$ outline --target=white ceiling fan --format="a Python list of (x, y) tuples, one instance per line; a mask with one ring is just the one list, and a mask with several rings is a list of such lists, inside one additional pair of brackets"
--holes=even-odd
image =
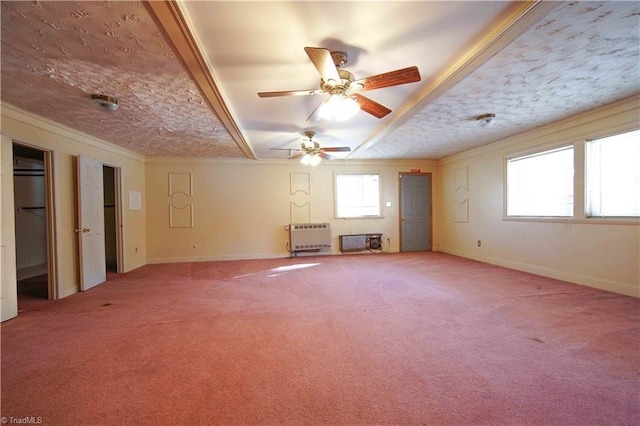
[(326, 153), (331, 152), (350, 152), (351, 148), (347, 146), (339, 147), (321, 147), (319, 143), (311, 139), (317, 134), (313, 131), (305, 131), (304, 133), (308, 138), (303, 140), (300, 148), (270, 148), (273, 150), (285, 150), (290, 151), (291, 155), (287, 159), (301, 159), (301, 164), (316, 166), (322, 159), (331, 160), (336, 159), (331, 155)]
[(414, 66), (367, 77), (360, 79), (355, 79), (354, 75), (341, 67), (346, 64), (348, 59), (345, 52), (330, 52), (327, 48), (305, 47), (305, 51), (321, 76), (320, 89), (312, 90), (279, 91), (271, 92), (259, 92), (258, 97), (298, 96), (324, 94), (331, 96), (324, 100), (314, 111), (307, 120), (315, 121), (324, 118), (341, 121), (349, 118), (360, 109), (380, 119), (389, 114), (391, 110), (367, 97), (363, 96), (359, 92), (416, 82), (421, 80), (418, 68)]

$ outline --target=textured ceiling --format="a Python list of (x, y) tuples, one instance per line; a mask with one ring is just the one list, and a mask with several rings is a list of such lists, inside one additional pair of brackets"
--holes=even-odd
[[(305, 129), (315, 130), (321, 145), (349, 145), (353, 150), (348, 159), (438, 159), (640, 93), (640, 2), (545, 2), (535, 6), (541, 15), (519, 30), (521, 34), (499, 35), (504, 45), (468, 66), (451, 71), (450, 67), (465, 58), (471, 46), (500, 25), (512, 4), (503, 2), (179, 2), (179, 6), (210, 73), (220, 105), (210, 105), (211, 100), (183, 64), (171, 34), (158, 28), (144, 4), (139, 2), (2, 2), (2, 29), (2, 101), (148, 156), (247, 158), (237, 135), (244, 139), (258, 159), (286, 157), (286, 151), (273, 151), (269, 148), (296, 147)], [(322, 98), (310, 97), (258, 99), (256, 91), (317, 89), (319, 78), (302, 47), (315, 46), (348, 51), (349, 63), (344, 67), (360, 77), (418, 64), (422, 82), (367, 92), (367, 96), (395, 110), (386, 120), (378, 120), (360, 111), (354, 120), (338, 123), (304, 121)], [(88, 99), (93, 92), (118, 97), (120, 108), (112, 114), (98, 109)], [(475, 117), (488, 111), (498, 115), (493, 127), (481, 129), (475, 123)], [(445, 69), (457, 78), (443, 79)]]
[[(21, 2), (2, 2), (2, 100), (11, 104), (144, 155), (175, 156), (245, 157), (242, 152), (207, 105), (142, 4), (137, 2)], [(106, 113), (93, 105), (89, 98), (94, 92), (119, 98), (119, 109), (113, 113)]]
[[(437, 159), (490, 143), (499, 139), (628, 97), (640, 91), (639, 44), (639, 2), (561, 2), (545, 17), (456, 86), (416, 114), (400, 128), (366, 150), (354, 154), (353, 158), (414, 158)], [(479, 128), (474, 119), (482, 112), (496, 113), (496, 120), (490, 128)]]

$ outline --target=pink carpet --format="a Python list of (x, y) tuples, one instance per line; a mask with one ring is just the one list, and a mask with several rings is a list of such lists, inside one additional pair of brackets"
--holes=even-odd
[(1, 325), (2, 380), (1, 415), (7, 418), (41, 417), (43, 425), (372, 425), (637, 425), (640, 421), (640, 300), (519, 272), (439, 253), (409, 253), (305, 257), (264, 260), (151, 265), (115, 277), (93, 289), (24, 313)]

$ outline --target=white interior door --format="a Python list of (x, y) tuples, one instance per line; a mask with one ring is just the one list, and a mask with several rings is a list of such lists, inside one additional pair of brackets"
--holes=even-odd
[(82, 156), (78, 156), (78, 227), (75, 231), (78, 235), (80, 260), (80, 291), (85, 291), (97, 285), (106, 281), (106, 257), (105, 252), (103, 180), (103, 164), (95, 160)]
[(18, 312), (17, 297), (16, 258), (14, 207), (12, 139), (3, 135), (1, 139), (0, 160), (0, 197), (1, 201), (0, 212), (0, 278), (1, 282), (0, 289), (0, 310), (1, 322), (17, 316)]

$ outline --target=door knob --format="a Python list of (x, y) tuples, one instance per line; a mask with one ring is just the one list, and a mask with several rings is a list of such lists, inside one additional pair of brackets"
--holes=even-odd
[(406, 221), (406, 217), (402, 216), (401, 219), (402, 221)]
[(82, 232), (85, 233), (90, 232), (90, 228), (82, 228)]

